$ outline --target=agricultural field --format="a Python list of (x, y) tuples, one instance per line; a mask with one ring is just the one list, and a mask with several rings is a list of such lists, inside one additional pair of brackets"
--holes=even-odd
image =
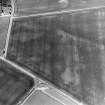
[(15, 68), (2, 60), (0, 60), (0, 105), (12, 105), (17, 104), (19, 100), (23, 98), (28, 93), (31, 88), (32, 90), (32, 88), (34, 84), (34, 82), (32, 78), (25, 74), (24, 74), (20, 71)]
[[(38, 87), (42, 80), (43, 84), (58, 90), (68, 96), (71, 96), (73, 100), (75, 100), (84, 105), (105, 105), (105, 0), (43, 0), (12, 0), (12, 2), (9, 0), (0, 0), (0, 82), (0, 105), (13, 105), (19, 102), (23, 102), (23, 98), (25, 98), (30, 95), (30, 90), (35, 86), (34, 82), (38, 83)], [(62, 105), (52, 98), (40, 91), (41, 92), (34, 92), (28, 99), (24, 105), (35, 105), (35, 101), (39, 105), (43, 104), (58, 105)]]
[(9, 26), (10, 17), (9, 16), (7, 17), (0, 17), (0, 54), (1, 54), (3, 49), (5, 48), (6, 40), (7, 35)]
[(24, 68), (28, 68), (35, 76), (37, 74), (39, 77), (49, 82), (55, 86), (55, 87), (64, 91), (68, 93), (74, 97), (81, 102), (85, 103), (88, 105), (103, 105), (105, 104), (104, 100), (105, 94), (105, 78), (104, 76), (105, 72), (104, 65), (105, 59), (104, 61), (105, 53), (104, 55), (105, 50), (104, 46), (105, 42), (105, 30), (103, 30), (105, 26), (105, 9), (103, 8), (104, 9), (99, 9), (90, 11), (80, 12), (72, 14), (67, 13), (55, 14), (43, 16), (35, 16), (19, 18), (14, 18), (12, 26), (10, 35), (10, 40), (7, 55), (7, 59), (14, 62)]
[(46, 12), (59, 11), (65, 10), (66, 11), (74, 11), (83, 10), (87, 8), (88, 9), (98, 7), (104, 7), (105, 1), (103, 0), (29, 0), (31, 1), (27, 0), (16, 0), (15, 5), (16, 3), (15, 8), (15, 15), (20, 16), (29, 15), (33, 14)]

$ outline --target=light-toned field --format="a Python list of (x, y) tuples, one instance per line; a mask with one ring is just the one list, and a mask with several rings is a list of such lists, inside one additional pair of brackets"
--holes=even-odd
[(43, 93), (39, 91), (37, 92), (36, 92), (23, 104), (26, 105), (64, 105), (55, 100)]
[(23, 15), (21, 16), (26, 15), (28, 15), (37, 13), (47, 11), (55, 11), (63, 9), (71, 10), (82, 9), (88, 8), (99, 7), (104, 6), (105, 2), (105, 0), (17, 0), (15, 7), (15, 14), (18, 15)]
[(9, 17), (0, 17), (0, 53), (1, 55), (1, 51), (4, 49), (5, 45), (6, 37), (8, 31), (9, 21)]

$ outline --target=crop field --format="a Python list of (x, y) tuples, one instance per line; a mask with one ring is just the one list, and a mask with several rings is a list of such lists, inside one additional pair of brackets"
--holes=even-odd
[[(0, 82), (0, 105), (12, 105), (18, 103), (21, 99), (23, 97), (33, 88), (34, 84), (33, 78), (38, 77), (38, 80), (42, 80), (46, 82), (50, 86), (54, 88), (52, 89), (57, 89), (66, 94), (73, 97), (73, 99), (81, 103), (81, 102), (85, 105), (105, 105), (105, 8), (104, 3), (105, 5), (105, 0), (44, 0), (12, 0), (12, 3), (8, 0), (9, 2), (5, 0), (1, 6), (0, 11)], [(33, 97), (37, 98), (39, 94), (36, 96), (31, 96), (31, 100), (29, 97), (29, 100), (33, 101)], [(40, 92), (40, 96), (46, 97), (45, 95)], [(25, 104), (29, 105), (29, 101)], [(5, 63), (8, 62), (9, 64)]]
[(14, 62), (24, 68), (28, 68), (35, 76), (37, 74), (39, 77), (44, 79), (51, 83), (56, 87), (65, 91), (70, 94), (81, 102), (81, 101), (89, 105), (104, 105), (105, 89), (105, 78), (104, 76), (105, 72), (104, 65), (105, 59), (104, 61), (105, 53), (104, 55), (105, 49), (104, 50), (105, 38), (105, 30), (103, 30), (105, 25), (105, 15), (104, 13), (105, 9), (99, 9), (95, 10), (82, 12), (78, 12), (78, 14), (71, 14), (67, 13), (55, 14), (43, 16), (36, 16), (21, 18), (17, 18), (13, 19), (13, 22), (10, 35), (10, 40), (7, 53), (7, 59)]

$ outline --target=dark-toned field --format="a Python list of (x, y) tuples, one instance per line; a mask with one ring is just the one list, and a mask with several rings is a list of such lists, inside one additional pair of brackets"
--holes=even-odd
[(105, 95), (105, 60), (105, 50), (104, 46), (105, 42), (105, 33), (104, 29), (105, 25), (105, 9), (97, 9), (97, 10), (78, 12), (78, 14), (67, 14), (69, 13), (64, 14), (48, 16), (44, 16), (14, 19), (13, 23), (12, 28), (10, 39), (7, 55), (7, 59), (11, 60), (18, 64), (24, 68), (26, 67), (30, 69), (33, 73), (55, 85), (56, 87), (61, 89), (67, 92), (79, 100), (87, 104), (88, 105), (104, 105), (105, 103), (104, 99)]
[(17, 104), (17, 102), (21, 101), (22, 98), (28, 93), (31, 88), (32, 90), (32, 88), (34, 84), (33, 79), (25, 74), (22, 73), (18, 70), (5, 62), (1, 60), (0, 61), (0, 105), (13, 105)]

